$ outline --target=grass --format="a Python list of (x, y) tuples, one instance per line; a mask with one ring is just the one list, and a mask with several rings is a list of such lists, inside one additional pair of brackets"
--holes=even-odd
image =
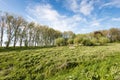
[(67, 46), (61, 47), (41, 48), (37, 47), (38, 48), (29, 48), (25, 49), (25, 48), (20, 49), (20, 48), (15, 49), (11, 48), (9, 49), (1, 48), (0, 51), (0, 80), (120, 80), (120, 45), (119, 43), (115, 43), (113, 44), (108, 44), (108, 46), (94, 46), (88, 47), (90, 46), (81, 46), (74, 48), (76, 49), (71, 49)]

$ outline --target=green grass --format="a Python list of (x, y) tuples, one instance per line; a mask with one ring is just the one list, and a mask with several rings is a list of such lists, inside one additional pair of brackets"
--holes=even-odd
[(88, 47), (90, 46), (81, 46), (74, 48), (76, 49), (71, 49), (67, 46), (68, 47), (62, 47), (42, 48), (38, 48), (40, 47), (34, 48), (21, 48), (23, 49), (18, 48), (14, 49), (12, 48), (8, 49), (2, 48), (0, 50), (0, 80), (120, 80), (120, 44), (118, 43), (113, 43), (115, 44), (110, 44), (107, 46), (94, 46)]

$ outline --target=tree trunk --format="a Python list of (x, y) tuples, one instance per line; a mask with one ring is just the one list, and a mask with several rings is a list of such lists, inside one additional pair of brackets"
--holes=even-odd
[(15, 48), (16, 46), (16, 38), (15, 36), (13, 47)]
[(18, 25), (15, 31), (14, 35), (15, 39), (14, 37), (14, 42), (13, 47), (15, 48), (16, 47), (17, 39), (17, 34), (19, 26), (20, 25)]
[(22, 47), (22, 41), (23, 41), (21, 37), (20, 42), (20, 47)]
[(2, 48), (3, 40), (3, 25), (1, 28), (1, 40), (0, 43), (1, 41), (0, 45)]
[(1, 38), (0, 42), (1, 42), (0, 44), (1, 48), (3, 43), (3, 39), (4, 27), (4, 18), (2, 18), (1, 27)]
[(10, 38), (9, 38), (6, 44), (6, 48), (8, 48), (10, 43)]

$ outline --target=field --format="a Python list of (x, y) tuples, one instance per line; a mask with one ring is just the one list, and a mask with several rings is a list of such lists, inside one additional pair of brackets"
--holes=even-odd
[(23, 49), (17, 48), (15, 49), (11, 48), (7, 49), (1, 48), (0, 51), (0, 80), (120, 80), (120, 44), (118, 43), (114, 43), (104, 46), (90, 46), (92, 47), (86, 46), (81, 46), (73, 48), (69, 48), (68, 46), (59, 47), (43, 48), (21, 48)]

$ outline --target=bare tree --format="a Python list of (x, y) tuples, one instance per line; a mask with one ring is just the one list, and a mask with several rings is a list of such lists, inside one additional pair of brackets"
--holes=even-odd
[(5, 16), (4, 15), (0, 15), (0, 45), (2, 48), (3, 41), (3, 37), (5, 24)]
[(6, 13), (6, 19), (7, 31), (7, 38), (6, 47), (8, 48), (13, 38), (13, 34), (14, 32), (13, 27), (14, 23), (14, 19), (13, 15), (8, 15), (10, 14)]
[(17, 17), (15, 18), (14, 19), (14, 24), (13, 22), (14, 26), (13, 24), (14, 34), (14, 40), (13, 47), (15, 47), (18, 40), (18, 36), (20, 28), (21, 27), (23, 22), (23, 18), (21, 17)]
[(28, 39), (29, 37), (28, 42), (29, 42), (29, 46), (33, 46), (32, 42), (34, 31), (33, 33), (35, 25), (35, 24), (36, 23), (32, 22), (28, 24), (28, 30), (27, 28), (28, 32)]
[[(7, 49), (10, 45), (11, 44), (14, 46), (12, 47), (16, 47), (16, 44), (19, 43), (20, 48), (24, 42), (24, 46), (49, 46), (54, 45), (55, 41), (56, 38), (61, 37), (62, 37), (62, 33), (59, 31), (55, 30), (52, 28), (50, 28), (47, 26), (36, 24), (34, 23), (36, 22), (30, 22), (30, 23), (25, 20), (21, 17), (13, 15), (7, 13), (5, 14), (3, 15), (5, 16), (1, 16), (0, 14), (0, 46), (2, 46), (3, 40), (3, 36), (4, 32), (6, 32), (7, 37), (6, 44)], [(5, 29), (6, 31), (4, 31)]]
[(21, 48), (24, 40), (25, 42), (27, 35), (26, 37), (27, 31), (27, 25), (28, 23), (24, 20), (23, 19), (23, 24), (22, 25), (19, 29), (19, 42)]

